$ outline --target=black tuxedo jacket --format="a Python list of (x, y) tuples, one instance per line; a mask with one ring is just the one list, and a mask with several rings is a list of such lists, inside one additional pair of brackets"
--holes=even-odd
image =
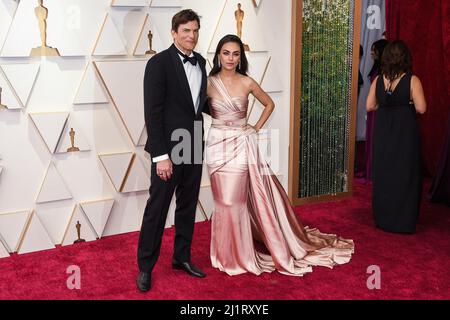
[(194, 52), (202, 72), (202, 80), (200, 94), (200, 102), (197, 113), (195, 111), (189, 85), (181, 59), (174, 44), (169, 48), (155, 55), (148, 61), (145, 72), (144, 81), (144, 102), (145, 120), (148, 137), (145, 149), (153, 158), (167, 153), (170, 158), (173, 147), (179, 143), (179, 141), (171, 141), (172, 132), (177, 129), (185, 129), (191, 134), (192, 144), (195, 136), (200, 136), (198, 133), (194, 134), (194, 121), (200, 121), (202, 130), (201, 139), (202, 151), (203, 149), (203, 119), (202, 112), (209, 113), (206, 96), (207, 78), (205, 66), (206, 61), (200, 54)]

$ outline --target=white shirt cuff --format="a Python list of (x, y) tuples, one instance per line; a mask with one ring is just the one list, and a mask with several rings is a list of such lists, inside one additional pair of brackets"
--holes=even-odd
[(169, 158), (168, 154), (166, 154), (156, 157), (152, 158), (152, 160), (154, 163), (169, 159)]

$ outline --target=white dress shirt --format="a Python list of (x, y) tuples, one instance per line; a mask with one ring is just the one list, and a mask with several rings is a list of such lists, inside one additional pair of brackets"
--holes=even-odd
[[(196, 114), (200, 103), (200, 94), (202, 79), (202, 72), (200, 67), (199, 62), (194, 66), (189, 62), (183, 63), (184, 57), (179, 54), (179, 56), (183, 64), (185, 72), (189, 85), (191, 93), (193, 103), (194, 107), (194, 111)], [(168, 153), (160, 156), (152, 158), (152, 162), (159, 162), (164, 160), (169, 159)], [(184, 52), (176, 44), (175, 45), (179, 51)], [(195, 56), (192, 51), (189, 57)]]

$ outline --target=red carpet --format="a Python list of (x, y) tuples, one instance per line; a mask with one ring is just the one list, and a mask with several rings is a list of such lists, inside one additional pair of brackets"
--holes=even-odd
[[(356, 249), (351, 263), (330, 269), (315, 267), (313, 272), (302, 277), (291, 277), (275, 273), (256, 276), (249, 274), (231, 277), (211, 267), (209, 257), (210, 222), (197, 223), (193, 247), (193, 262), (207, 273), (206, 279), (191, 278), (181, 271), (175, 271), (170, 268), (174, 229), (166, 229), (160, 258), (153, 273), (152, 290), (145, 294), (138, 292), (134, 282), (137, 270), (135, 257), (138, 233), (107, 237), (98, 241), (24, 255), (14, 255), (10, 258), (0, 259), (0, 299), (216, 299), (290, 299), (294, 300), (309, 299), (450, 299), (450, 207), (423, 202), (416, 235), (400, 235), (385, 233), (374, 228), (370, 209), (371, 191), (367, 185), (356, 184), (355, 197), (335, 202), (303, 206), (296, 209), (304, 224), (317, 227), (323, 232), (336, 233), (346, 238), (354, 238)], [(66, 286), (66, 268), (71, 265), (78, 265), (81, 269), (81, 290), (69, 290)], [(369, 290), (366, 285), (368, 276), (367, 267), (371, 265), (378, 265), (381, 270), (381, 290)]]

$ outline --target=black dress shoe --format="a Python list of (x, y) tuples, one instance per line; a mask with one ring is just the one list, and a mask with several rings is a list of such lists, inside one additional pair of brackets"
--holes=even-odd
[(140, 272), (137, 278), (136, 279), (136, 284), (138, 289), (142, 292), (146, 292), (150, 290), (151, 286), (151, 273)]
[(199, 269), (189, 262), (185, 262), (181, 263), (176, 261), (173, 261), (172, 264), (173, 269), (182, 270), (189, 274), (190, 275), (195, 277), (204, 278), (206, 275), (203, 271)]

